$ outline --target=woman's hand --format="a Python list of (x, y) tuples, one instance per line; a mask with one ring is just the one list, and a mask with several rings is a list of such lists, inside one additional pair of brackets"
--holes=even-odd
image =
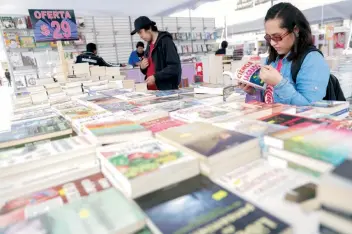
[(256, 91), (255, 92), (255, 88), (247, 84), (241, 83), (239, 83), (239, 86), (242, 90), (251, 95), (254, 95)]
[(265, 65), (267, 66), (262, 66), (259, 76), (261, 80), (265, 82), (266, 84), (270, 85), (275, 86), (280, 83), (280, 82), (283, 78), (282, 76), (276, 69), (269, 65)]

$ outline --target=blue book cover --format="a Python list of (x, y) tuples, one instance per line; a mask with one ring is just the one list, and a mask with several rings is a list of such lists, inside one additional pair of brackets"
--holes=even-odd
[[(147, 195), (136, 200), (147, 215), (162, 233), (175, 234), (198, 233), (216, 233), (220, 234), (225, 233), (276, 233), (284, 233), (290, 229), (288, 224), (261, 209), (214, 183), (204, 176), (199, 175), (180, 183)], [(255, 226), (255, 232), (252, 231)]]

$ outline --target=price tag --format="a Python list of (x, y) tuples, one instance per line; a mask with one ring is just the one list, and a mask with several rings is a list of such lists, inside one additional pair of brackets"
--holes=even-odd
[(30, 9), (29, 12), (34, 31), (35, 38), (36, 42), (64, 41), (73, 40), (79, 40), (76, 21), (75, 15), (73, 10), (40, 10)]

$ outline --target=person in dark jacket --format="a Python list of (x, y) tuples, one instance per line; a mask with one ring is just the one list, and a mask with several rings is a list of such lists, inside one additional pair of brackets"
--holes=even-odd
[(224, 55), (226, 54), (226, 50), (228, 46), (228, 42), (226, 41), (222, 41), (221, 46), (221, 48), (217, 50), (215, 54), (218, 55)]
[(141, 38), (148, 43), (145, 53), (145, 57), (142, 61), (140, 67), (142, 73), (146, 75), (145, 79), (149, 90), (166, 90), (177, 89), (181, 80), (181, 74), (182, 72), (180, 60), (177, 50), (170, 33), (163, 31), (159, 31), (155, 23), (145, 16), (141, 16), (135, 20), (134, 24), (135, 30), (131, 32), (131, 35), (138, 33)]
[(87, 44), (86, 49), (87, 51), (81, 54), (77, 57), (76, 63), (89, 63), (89, 65), (102, 66), (111, 67), (114, 65), (107, 62), (102, 58), (97, 55), (97, 49), (96, 44), (92, 43), (88, 43), (90, 44)]
[(142, 60), (144, 57), (144, 43), (140, 41), (139, 41), (136, 46), (136, 50), (132, 51), (130, 57), (129, 56), (129, 61), (128, 63), (133, 66), (140, 66), (140, 64)]

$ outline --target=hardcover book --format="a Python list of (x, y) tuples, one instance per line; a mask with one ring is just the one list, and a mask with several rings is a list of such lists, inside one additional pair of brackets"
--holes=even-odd
[[(147, 195), (136, 200), (161, 233), (172, 233), (176, 234), (197, 233), (252, 233), (251, 228), (256, 227), (256, 232), (259, 233), (275, 234), (282, 233), (289, 233), (291, 228), (288, 224), (257, 207), (251, 203), (237, 196), (203, 176), (197, 176), (180, 183)], [(176, 205), (182, 202), (182, 206)]]

